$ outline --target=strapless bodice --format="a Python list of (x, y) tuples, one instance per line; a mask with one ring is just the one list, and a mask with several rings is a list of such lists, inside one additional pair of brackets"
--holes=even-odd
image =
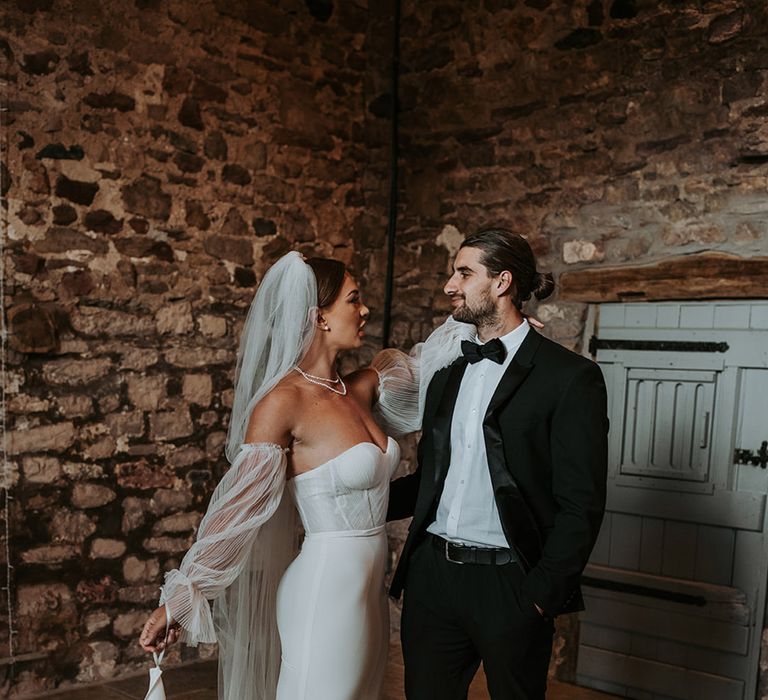
[(389, 482), (399, 462), (399, 447), (396, 441), (389, 437), (386, 451), (380, 450), (378, 446), (370, 442), (358, 443), (327, 462), (309, 471), (298, 475), (289, 481), (289, 487), (307, 535), (322, 532), (363, 531), (385, 525), (389, 490)]

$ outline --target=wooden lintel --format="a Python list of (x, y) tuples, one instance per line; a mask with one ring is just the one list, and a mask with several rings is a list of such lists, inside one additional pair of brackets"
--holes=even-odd
[(598, 266), (562, 273), (559, 282), (559, 299), (566, 301), (577, 301), (586, 303), (741, 298), (745, 299), (768, 298), (768, 257), (743, 258), (728, 254), (707, 252), (666, 259), (652, 264), (609, 267)]

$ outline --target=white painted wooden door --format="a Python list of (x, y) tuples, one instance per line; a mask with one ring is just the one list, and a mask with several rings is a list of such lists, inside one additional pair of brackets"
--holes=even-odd
[(577, 682), (626, 697), (648, 700), (751, 700), (755, 697), (768, 567), (765, 506), (768, 482), (763, 441), (768, 440), (768, 302), (714, 302), (610, 304), (601, 305), (594, 347), (608, 386), (611, 423), (607, 514), (586, 575), (585, 598), (587, 609), (581, 616)]

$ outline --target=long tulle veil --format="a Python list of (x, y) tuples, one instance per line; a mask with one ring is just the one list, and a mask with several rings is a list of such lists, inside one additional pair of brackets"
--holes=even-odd
[(266, 273), (251, 304), (242, 333), (235, 374), (235, 392), (226, 445), (226, 455), (229, 461), (233, 460), (243, 441), (248, 421), (253, 408), (301, 359), (313, 339), (317, 306), (317, 284), (313, 271), (298, 252), (293, 251), (283, 256)]
[[(240, 576), (214, 603), (214, 620), (219, 646), (219, 700), (274, 700), (280, 663), (280, 646), (276, 622), (276, 589), (287, 566), (297, 553), (297, 514), (285, 491), (281, 504), (276, 512), (257, 534)], [(226, 446), (226, 456), (231, 463), (243, 443), (249, 417), (254, 407), (301, 359), (313, 339), (317, 304), (317, 284), (313, 271), (298, 252), (291, 252), (282, 257), (265, 274), (249, 310), (243, 330), (237, 358), (234, 399)]]

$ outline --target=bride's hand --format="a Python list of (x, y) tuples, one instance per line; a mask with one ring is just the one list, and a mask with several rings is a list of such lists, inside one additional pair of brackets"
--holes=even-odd
[(532, 327), (540, 329), (544, 328), (544, 324), (536, 318), (528, 315), (524, 315), (524, 317)]
[(145, 624), (140, 637), (139, 642), (143, 650), (147, 652), (158, 652), (177, 641), (179, 636), (179, 626), (172, 620), (168, 632), (167, 641), (165, 637), (166, 625), (166, 617), (165, 606), (161, 606), (154, 610)]

